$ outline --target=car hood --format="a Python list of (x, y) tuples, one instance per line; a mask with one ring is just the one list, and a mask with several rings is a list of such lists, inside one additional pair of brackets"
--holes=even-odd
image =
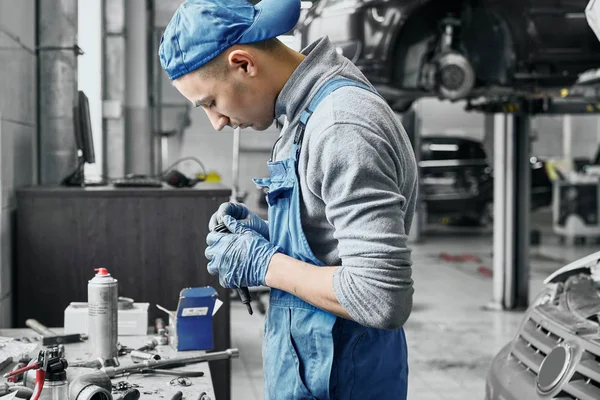
[(553, 283), (564, 282), (571, 276), (582, 273), (586, 273), (590, 274), (592, 268), (598, 266), (600, 263), (600, 251), (597, 252), (575, 261), (561, 268), (553, 273), (544, 280), (545, 285)]

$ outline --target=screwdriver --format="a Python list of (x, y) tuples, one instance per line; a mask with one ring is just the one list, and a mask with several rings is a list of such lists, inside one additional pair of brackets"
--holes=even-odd
[[(239, 296), (243, 304), (245, 304), (247, 308), (249, 314), (252, 315), (253, 311), (251, 304), (251, 300), (249, 290), (247, 287), (244, 287), (236, 289)], [(220, 223), (215, 227), (214, 231), (220, 233), (226, 233), (230, 232), (224, 223)]]

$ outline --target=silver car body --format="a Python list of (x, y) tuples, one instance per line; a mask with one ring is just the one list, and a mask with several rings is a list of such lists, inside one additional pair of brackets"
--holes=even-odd
[(596, 400), (600, 398), (600, 251), (568, 265), (555, 272), (545, 280), (546, 287), (538, 296), (527, 311), (514, 340), (508, 344), (494, 357), (486, 382), (486, 400), (536, 400), (561, 399)]

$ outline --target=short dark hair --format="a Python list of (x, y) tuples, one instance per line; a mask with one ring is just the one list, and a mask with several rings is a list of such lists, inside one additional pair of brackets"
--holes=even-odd
[[(222, 53), (198, 69), (197, 72), (206, 77), (213, 77), (219, 79), (223, 79), (227, 70), (224, 68), (225, 62), (224, 57), (225, 59), (224, 53)], [(281, 48), (284, 44), (276, 38), (272, 38), (267, 40), (253, 43), (246, 45), (262, 51), (269, 52), (273, 52)]]

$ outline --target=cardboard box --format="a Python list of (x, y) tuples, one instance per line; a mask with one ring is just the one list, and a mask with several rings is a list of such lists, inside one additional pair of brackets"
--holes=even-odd
[(183, 289), (180, 293), (177, 311), (170, 311), (159, 305), (156, 306), (169, 315), (169, 342), (172, 347), (179, 351), (194, 350), (211, 350), (214, 348), (213, 331), (213, 317), (223, 303), (218, 299), (216, 290), (212, 287), (202, 287), (198, 288), (189, 288)]
[[(118, 310), (118, 332), (119, 336), (130, 336), (147, 335), (148, 331), (148, 315), (149, 303), (133, 303), (133, 308), (130, 309)], [(83, 333), (88, 335), (88, 327), (87, 323), (88, 313), (87, 302), (73, 302), (65, 309), (64, 316), (64, 330), (65, 334)]]

